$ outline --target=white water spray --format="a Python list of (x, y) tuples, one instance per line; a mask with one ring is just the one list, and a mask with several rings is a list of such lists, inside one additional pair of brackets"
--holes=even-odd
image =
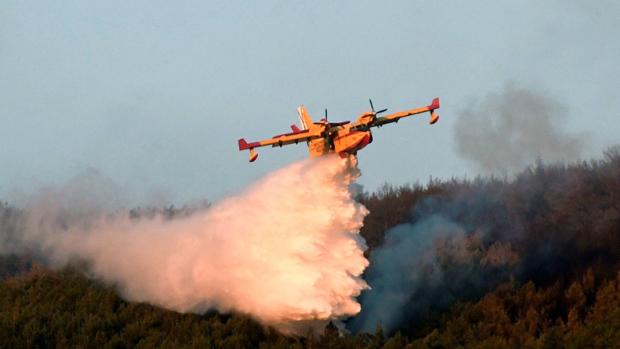
[(365, 242), (359, 234), (367, 209), (353, 200), (349, 187), (358, 175), (354, 158), (340, 159), (334, 156), (303, 160), (271, 173), (240, 194), (188, 217), (166, 220), (162, 218), (131, 220), (124, 214), (77, 221), (59, 229), (49, 221), (58, 219), (58, 210), (52, 209), (50, 202), (59, 200), (46, 200), (46, 204), (27, 208), (24, 245), (40, 249), (58, 268), (75, 259), (87, 262), (90, 273), (112, 285), (128, 300), (146, 302), (181, 312), (201, 313), (210, 309), (246, 313), (266, 323), (285, 330), (292, 330), (296, 324), (307, 321), (345, 318), (359, 313), (361, 307), (355, 298), (367, 285), (360, 276), (369, 263), (364, 256)]

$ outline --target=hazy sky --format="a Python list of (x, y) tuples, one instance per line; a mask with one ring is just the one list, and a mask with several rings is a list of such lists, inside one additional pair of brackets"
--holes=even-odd
[(618, 142), (620, 131), (620, 68), (620, 4), (616, 1), (259, 1), (3, 1), (0, 8), (0, 198), (44, 184), (60, 183), (80, 173), (96, 169), (133, 196), (142, 198), (159, 197), (176, 202), (201, 199), (214, 200), (235, 192), (271, 170), (306, 156), (305, 145), (260, 150), (259, 161), (249, 165), (246, 152), (238, 153), (237, 138), (255, 140), (286, 132), (290, 124), (297, 121), (296, 107), (303, 103), (317, 119), (327, 106), (331, 121), (351, 120), (367, 109), (369, 96), (378, 108), (388, 107), (392, 111), (426, 105), (436, 96), (441, 97), (440, 122), (430, 127), (426, 118), (411, 119), (374, 131), (375, 142), (360, 153), (361, 183), (370, 191), (386, 181), (394, 184), (476, 174), (473, 165), (459, 158), (454, 148), (454, 122), (462, 109), (511, 83), (548, 95), (567, 107), (567, 129), (590, 134), (591, 141), (586, 156), (596, 156), (607, 146)]

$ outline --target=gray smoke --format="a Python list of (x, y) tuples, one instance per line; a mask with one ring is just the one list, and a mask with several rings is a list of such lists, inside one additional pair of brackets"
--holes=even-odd
[(422, 200), (414, 206), (408, 223), (397, 226), (387, 231), (384, 244), (371, 252), (370, 265), (364, 276), (370, 287), (360, 298), (362, 309), (360, 314), (348, 322), (347, 327), (355, 332), (364, 331), (372, 332), (379, 326), (389, 333), (406, 324), (416, 324), (433, 318), (433, 313), (446, 310), (457, 301), (472, 299), (510, 278), (521, 263), (521, 257), (513, 244), (520, 235), (521, 224), (500, 208), (501, 200), (497, 193), (490, 193), (484, 187), (474, 186), (467, 190), (459, 191), (448, 197), (433, 196)]
[(486, 233), (481, 230), (468, 233), (461, 225), (442, 215), (433, 215), (413, 224), (404, 224), (387, 231), (385, 244), (374, 251), (371, 257), (371, 266), (364, 277), (372, 288), (361, 296), (362, 312), (352, 320), (349, 326), (354, 332), (363, 331), (372, 332), (380, 325), (386, 332), (392, 332), (404, 322), (425, 318), (432, 309), (446, 308), (458, 299), (466, 299), (469, 293), (485, 289), (496, 284), (499, 280), (503, 280), (512, 267), (518, 263), (519, 257), (509, 243), (489, 242)]
[(373, 332), (378, 325), (389, 331), (396, 327), (401, 320), (403, 313), (402, 309), (409, 301), (411, 296), (420, 287), (428, 282), (435, 284), (441, 283), (443, 276), (437, 264), (438, 260), (433, 247), (435, 242), (444, 239), (460, 239), (465, 235), (462, 228), (440, 216), (433, 216), (416, 224), (404, 224), (387, 231), (385, 243), (371, 255), (371, 266), (365, 277), (372, 289), (362, 296), (362, 313), (353, 322), (350, 327), (357, 331), (364, 331)]
[[(116, 184), (108, 177), (96, 169), (88, 168), (73, 177), (65, 183), (54, 186), (46, 186), (32, 192), (14, 192), (11, 201), (20, 209), (5, 205), (2, 210), (2, 215), (0, 223), (0, 254), (23, 254), (31, 252), (31, 244), (24, 243), (34, 231), (47, 230), (63, 230), (70, 226), (78, 226), (87, 227), (90, 223), (106, 214), (121, 210), (128, 203), (121, 187)], [(28, 212), (28, 221), (26, 217), (25, 212)]]
[(482, 102), (468, 107), (461, 111), (455, 125), (455, 139), (456, 151), (463, 157), (474, 162), (483, 172), (508, 174), (521, 169), (539, 159), (548, 162), (563, 162), (578, 159), (586, 143), (584, 134), (571, 134), (564, 129), (567, 113), (567, 108), (555, 100), (543, 94), (508, 84), (501, 93), (490, 94)]

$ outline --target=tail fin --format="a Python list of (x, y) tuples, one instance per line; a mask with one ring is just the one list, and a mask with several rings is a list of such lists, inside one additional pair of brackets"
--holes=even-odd
[(312, 119), (303, 105), (302, 105), (297, 108), (300, 121), (302, 125), (302, 128), (305, 130), (309, 129), (313, 123)]

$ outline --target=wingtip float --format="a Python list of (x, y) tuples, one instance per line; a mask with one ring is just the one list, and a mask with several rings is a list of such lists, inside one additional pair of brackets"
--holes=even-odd
[(342, 158), (355, 153), (372, 142), (371, 128), (397, 122), (401, 119), (410, 116), (430, 112), (429, 124), (433, 125), (440, 119), (436, 110), (440, 108), (439, 98), (434, 98), (431, 104), (426, 106), (394, 113), (383, 116), (377, 115), (387, 111), (387, 109), (376, 111), (370, 99), (371, 110), (362, 114), (353, 122), (348, 121), (332, 123), (327, 121), (327, 109), (325, 113), (325, 117), (318, 121), (314, 122), (303, 105), (297, 109), (302, 128), (294, 124), (290, 126), (292, 132), (274, 136), (270, 139), (249, 143), (243, 138), (238, 140), (239, 151), (249, 150), (249, 161), (253, 162), (259, 157), (255, 148), (267, 146), (280, 147), (301, 142), (307, 143), (310, 156), (320, 156), (330, 153), (338, 153)]

